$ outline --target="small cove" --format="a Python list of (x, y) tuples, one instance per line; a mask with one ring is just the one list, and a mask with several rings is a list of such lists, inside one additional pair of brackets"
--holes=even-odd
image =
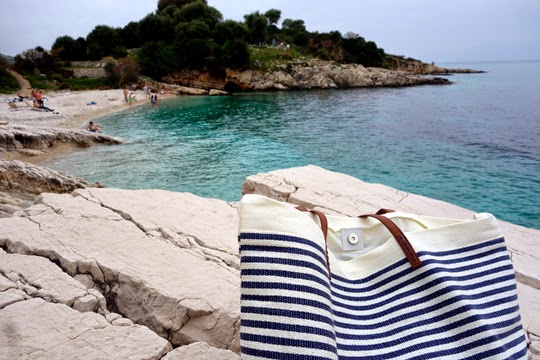
[(454, 85), (380, 89), (359, 89), (243, 94), (227, 97), (180, 97), (161, 102), (158, 109), (143, 106), (97, 119), (108, 134), (124, 139), (125, 144), (114, 146), (98, 146), (47, 161), (43, 165), (113, 187), (129, 189), (161, 189), (186, 192), (231, 201), (239, 200), (242, 182), (248, 175), (283, 168), (313, 164), (356, 177), (364, 181), (378, 183), (453, 203), (480, 212), (491, 212), (501, 219), (540, 230), (540, 218), (537, 207), (540, 202), (540, 61), (499, 63), (448, 64), (447, 67), (467, 67), (488, 71), (484, 74), (466, 74), (449, 76)]

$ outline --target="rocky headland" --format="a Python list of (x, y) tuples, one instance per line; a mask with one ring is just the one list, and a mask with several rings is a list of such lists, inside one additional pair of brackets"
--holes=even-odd
[[(141, 359), (239, 359), (240, 286), (236, 204), (189, 194), (157, 190), (126, 190), (88, 187), (84, 187), (62, 194), (42, 193), (28, 206), (0, 220), (0, 359), (67, 359), (82, 358), (103, 359), (118, 358)], [(306, 166), (250, 176), (245, 182), (241, 192), (260, 194), (288, 203), (317, 209), (327, 213), (354, 216), (384, 207), (408, 212), (466, 219), (474, 215), (471, 211), (443, 202), (380, 185), (365, 183), (357, 179), (313, 166)], [(540, 231), (500, 221), (517, 274), (522, 320), (527, 333), (531, 359), (540, 359), (540, 260), (536, 251), (540, 238)], [(30, 173), (41, 172), (55, 176), (36, 166)], [(19, 168), (20, 164), (8, 165), (3, 168)]]
[(225, 74), (221, 76), (211, 74), (207, 72), (193, 71), (185, 71), (166, 77), (165, 81), (171, 83), (193, 88), (210, 89), (216, 89), (229, 92), (248, 91), (300, 90), (313, 89), (363, 88), (382, 87), (397, 87), (427, 85), (443, 85), (452, 84), (449, 80), (444, 78), (423, 76), (406, 71), (367, 67), (357, 64), (341, 64), (330, 61), (311, 60), (291, 61), (284, 65), (280, 65), (268, 71), (248, 70), (243, 71), (227, 70)]

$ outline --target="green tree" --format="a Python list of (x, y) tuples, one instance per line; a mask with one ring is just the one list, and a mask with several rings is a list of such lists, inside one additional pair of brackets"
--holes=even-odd
[(109, 80), (117, 87), (122, 87), (128, 84), (132, 83), (137, 82), (140, 68), (138, 63), (133, 60), (134, 59), (125, 58), (119, 60), (115, 62), (110, 62), (106, 64), (105, 69), (109, 76)]
[(167, 7), (173, 6), (179, 8), (183, 7), (185, 5), (192, 3), (192, 2), (201, 1), (205, 4), (207, 4), (207, 0), (159, 0), (157, 5), (158, 7), (157, 12), (160, 13), (164, 11)]
[(138, 61), (141, 67), (141, 72), (146, 75), (152, 78), (159, 80), (164, 76), (175, 71), (181, 65), (172, 45), (161, 42), (148, 42), (141, 47), (138, 52)]
[(150, 14), (143, 18), (140, 23), (139, 34), (140, 43), (143, 44), (150, 41), (158, 42), (159, 41), (163, 41), (167, 43), (171, 43), (174, 38), (174, 23), (170, 17), (166, 16), (162, 16)]
[(268, 20), (269, 25), (277, 25), (281, 17), (281, 11), (277, 9), (271, 9), (267, 11), (266, 11), (264, 15)]
[(104, 25), (98, 25), (89, 33), (86, 39), (88, 51), (88, 57), (92, 60), (98, 60), (106, 56), (111, 55), (114, 49), (120, 45), (120, 37), (117, 30), (111, 27)]
[(183, 56), (183, 60), (186, 66), (193, 68), (201, 68), (207, 65), (208, 61), (209, 61), (213, 51), (212, 44), (208, 39), (190, 39), (186, 41), (182, 50)]
[(209, 27), (204, 21), (200, 20), (194, 20), (188, 23), (183, 23), (179, 24), (176, 28), (176, 34), (175, 38), (176, 42), (181, 44), (191, 39), (207, 39), (211, 38), (211, 32)]
[(250, 14), (244, 15), (245, 22), (250, 32), (249, 39), (252, 44), (255, 44), (265, 42), (267, 33), (268, 19), (257, 11)]
[(345, 38), (342, 41), (342, 46), (346, 53), (345, 60), (349, 62), (361, 64), (370, 67), (377, 67), (381, 66), (384, 60), (385, 54), (383, 49), (378, 48), (375, 42), (371, 41), (366, 42), (364, 38), (354, 33), (347, 33)]
[(285, 19), (282, 23), (282, 29), (283, 33), (293, 39), (294, 43), (299, 46), (306, 46), (308, 42), (309, 38), (309, 34), (306, 29), (304, 21), (299, 19), (297, 20), (289, 19)]
[(125, 48), (130, 49), (140, 47), (143, 43), (141, 38), (140, 27), (140, 22), (133, 22), (128, 23), (124, 28), (119, 29), (119, 34), (121, 43)]
[(247, 67), (249, 64), (250, 57), (250, 53), (248, 45), (245, 41), (237, 39), (227, 41), (222, 48), (220, 61), (224, 67), (240, 69)]
[(51, 49), (58, 58), (65, 61), (84, 60), (86, 59), (86, 41), (81, 37), (76, 40), (66, 34), (57, 38), (54, 43)]
[(9, 65), (6, 58), (2, 55), (0, 55), (0, 92), (5, 93), (10, 93), (18, 91), (20, 87), (16, 79), (9, 73), (8, 68), (9, 70)]
[(248, 38), (249, 30), (245, 24), (243, 23), (232, 20), (227, 20), (217, 24), (214, 30), (213, 37), (214, 40), (217, 44), (222, 45), (228, 41), (237, 40), (241, 40), (246, 41)]
[(175, 11), (174, 15), (176, 23), (190, 22), (196, 20), (200, 20), (206, 23), (211, 30), (213, 30), (217, 24), (223, 20), (223, 15), (216, 9), (207, 5), (206, 2), (200, 1), (202, 0), (197, 0), (186, 5)]

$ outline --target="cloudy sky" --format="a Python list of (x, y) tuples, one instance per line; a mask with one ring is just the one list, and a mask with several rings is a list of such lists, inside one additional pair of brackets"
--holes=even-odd
[[(368, 40), (373, 40), (388, 53), (408, 56), (428, 62), (439, 62), (522, 60), (540, 60), (540, 0), (534, 0), (344, 0), (208, 0), (209, 4), (221, 11), (225, 19), (243, 20), (243, 15), (258, 10), (262, 12), (274, 8), (282, 11), (282, 20), (287, 18), (304, 20), (309, 31), (325, 32), (337, 29), (343, 33), (351, 31), (359, 34)], [(0, 53), (14, 55), (39, 45), (49, 50), (57, 36), (85, 37), (97, 25), (103, 24), (116, 27), (124, 26), (131, 21), (137, 21), (157, 8), (157, 0), (95, 0), (91, 1), (49, 0), (33, 6), (14, 1), (3, 0), (0, 15)]]

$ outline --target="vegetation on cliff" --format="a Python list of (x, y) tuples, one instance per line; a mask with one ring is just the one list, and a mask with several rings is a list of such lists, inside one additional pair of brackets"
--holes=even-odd
[[(258, 11), (244, 15), (244, 21), (225, 20), (219, 10), (208, 5), (207, 0), (158, 0), (156, 11), (137, 21), (133, 21), (122, 28), (115, 28), (105, 25), (98, 25), (84, 38), (75, 39), (68, 35), (59, 36), (49, 52), (39, 46), (16, 56), (14, 68), (29, 77), (32, 84), (42, 88), (70, 88), (84, 86), (85, 81), (71, 82), (67, 79), (74, 77), (69, 65), (74, 61), (110, 59), (111, 63), (107, 68), (110, 86), (121, 86), (133, 80), (140, 74), (159, 79), (168, 74), (187, 69), (208, 71), (213, 74), (223, 74), (225, 68), (238, 69), (256, 68), (264, 70), (268, 61), (264, 59), (274, 52), (277, 60), (315, 57), (342, 63), (357, 63), (366, 66), (384, 67), (386, 54), (375, 42), (366, 40), (352, 31), (344, 35), (337, 31), (322, 33), (308, 31), (303, 20), (286, 18), (281, 21), (281, 10), (271, 9), (263, 13)], [(262, 48), (274, 49), (260, 52)], [(47, 83), (42, 82), (46, 77)]]

